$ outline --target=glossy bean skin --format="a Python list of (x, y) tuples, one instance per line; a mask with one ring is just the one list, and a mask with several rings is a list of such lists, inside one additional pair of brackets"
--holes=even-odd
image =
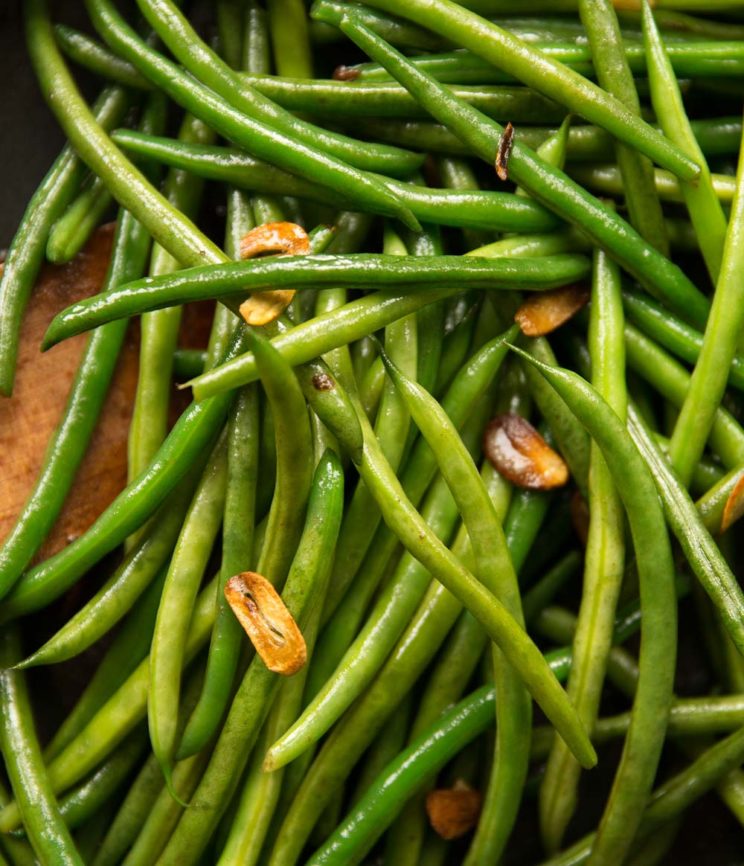
[(393, 292), (396, 288), (413, 292), (438, 289), (454, 282), (461, 286), (495, 290), (521, 288), (538, 290), (553, 288), (579, 279), (587, 273), (589, 264), (585, 256), (570, 254), (532, 259), (482, 259), (453, 256), (406, 257), (402, 261), (387, 255), (357, 254), (352, 256), (313, 255), (257, 259), (198, 269), (184, 269), (172, 275), (135, 281), (104, 297), (88, 299), (72, 306), (56, 317), (45, 335), (44, 347), (48, 348), (61, 340), (109, 321), (189, 301), (218, 298), (231, 302), (245, 297), (249, 292), (291, 285), (294, 289), (319, 288), (344, 283), (350, 288), (379, 288), (381, 283), (387, 283)]
[(2, 643), (2, 654), (4, 669), (0, 678), (0, 689), (4, 710), (0, 727), (0, 745), (11, 784), (18, 803), (21, 821), (37, 856), (41, 862), (66, 866), (82, 866), (83, 861), (77, 851), (54, 796), (34, 727), (34, 723), (23, 673), (12, 670), (11, 666), (20, 654), (19, 639), (15, 629), (4, 629)]
[(46, 250), (47, 259), (54, 263), (62, 263), (70, 261), (83, 247), (110, 207), (112, 199), (104, 185), (96, 178), (83, 187), (78, 195), (54, 224), (49, 234)]
[(673, 563), (664, 519), (650, 475), (617, 416), (591, 387), (574, 373), (540, 364), (531, 361), (559, 393), (591, 434), (601, 449), (629, 519), (637, 561), (644, 613), (644, 636), (639, 663), (641, 672), (633, 708), (633, 722), (627, 736), (621, 762), (592, 853), (595, 863), (619, 863), (632, 841), (642, 816), (645, 795), (650, 792), (664, 739), (664, 724), (671, 702), (676, 651), (676, 606)]
[(114, 82), (133, 88), (147, 90), (151, 88), (150, 82), (129, 63), (116, 55), (95, 39), (84, 33), (62, 24), (57, 24), (54, 28), (55, 36), (63, 52), (75, 63)]
[[(528, 149), (516, 143), (510, 159), (509, 175), (534, 197), (566, 220), (581, 227), (596, 244), (605, 249), (652, 293), (660, 295), (669, 306), (691, 321), (699, 323), (705, 319), (708, 305), (706, 300), (681, 271), (654, 248), (642, 240), (628, 224), (556, 168), (548, 165)], [(371, 56), (383, 63), (434, 117), (444, 123), (470, 144), (479, 157), (492, 165), (496, 146), (503, 132), (502, 127), (455, 97), (445, 87), (415, 68), (401, 55), (363, 26), (354, 23), (353, 12), (347, 11), (340, 15), (344, 20), (339, 26)], [(329, 7), (329, 3), (325, 0), (322, 9)], [(334, 11), (333, 20), (340, 20)]]

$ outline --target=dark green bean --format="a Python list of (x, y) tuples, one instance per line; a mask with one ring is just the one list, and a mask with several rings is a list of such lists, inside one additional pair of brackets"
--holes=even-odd
[(81, 301), (56, 316), (45, 335), (43, 346), (47, 349), (61, 340), (110, 321), (184, 302), (218, 297), (230, 301), (244, 299), (249, 293), (288, 285), (296, 289), (320, 288), (341, 283), (351, 288), (379, 288), (381, 284), (413, 292), (432, 290), (456, 283), (459, 291), (464, 287), (496, 290), (520, 288), (542, 290), (561, 286), (580, 279), (588, 273), (589, 263), (585, 256), (570, 254), (530, 259), (483, 259), (455, 256), (398, 257), (370, 254), (358, 254), (351, 256), (316, 255), (262, 258), (236, 263), (181, 270), (174, 274), (135, 281), (105, 295)]
[(54, 796), (35, 730), (24, 674), (10, 667), (18, 658), (20, 651), (19, 639), (15, 628), (5, 628), (2, 634), (1, 654), (3, 669), (0, 673), (0, 694), (3, 710), (0, 720), (0, 747), (24, 828), (41, 863), (82, 866), (83, 862), (77, 851)]
[[(577, 225), (653, 293), (660, 295), (670, 307), (695, 323), (704, 322), (709, 304), (678, 267), (641, 239), (627, 223), (573, 182), (563, 173), (516, 143), (509, 162), (509, 175), (535, 198), (569, 221)], [(442, 120), (464, 140), (470, 143), (479, 157), (493, 164), (495, 150), (503, 132), (502, 127), (456, 97), (436, 81), (415, 69), (406, 59), (364, 27), (354, 23), (352, 7), (343, 7), (341, 27), (366, 51), (385, 65), (437, 119)], [(323, 0), (314, 7), (325, 9), (333, 5), (327, 0)], [(658, 133), (651, 131), (651, 135), (658, 139)]]
[[(674, 70), (679, 76), (698, 77), (740, 77), (744, 72), (744, 50), (738, 41), (689, 42), (670, 43), (667, 50)], [(424, 55), (412, 58), (412, 62), (442, 82), (461, 84), (508, 83), (516, 80), (478, 55), (464, 49), (446, 53)], [(589, 77), (594, 75), (593, 54), (588, 46), (574, 42), (532, 42), (532, 46), (541, 53)], [(646, 72), (646, 59), (643, 45), (631, 42), (624, 42), (623, 52), (630, 71), (636, 74)], [(390, 76), (379, 64), (363, 63), (347, 68), (358, 75), (354, 80), (369, 81), (385, 81)], [(602, 44), (606, 51), (607, 42)], [(380, 36), (380, 31), (372, 27)]]
[[(356, 133), (371, 138), (415, 149), (460, 155), (471, 154), (470, 148), (444, 126), (424, 120), (405, 120), (365, 118), (355, 118), (346, 123), (352, 123)], [(739, 116), (713, 119), (693, 120), (691, 124), (699, 145), (706, 155), (729, 154), (736, 151), (741, 135), (741, 124)], [(573, 125), (569, 133), (567, 145), (567, 159), (571, 162), (593, 162), (610, 160), (613, 156), (613, 139), (609, 134), (597, 127), (588, 125)], [(535, 150), (547, 138), (556, 131), (552, 127), (519, 125), (515, 130), (515, 140)], [(343, 124), (343, 117), (339, 117), (338, 122)]]
[[(0, 281), (0, 317), (4, 323), (0, 338), (0, 393), (8, 397), (12, 392), (20, 331), (21, 319), (42, 261), (50, 229), (75, 194), (84, 173), (84, 166), (68, 144), (54, 163), (30, 201), (8, 251)], [(95, 121), (105, 129), (110, 129), (120, 122), (128, 104), (128, 99), (120, 87), (110, 87), (103, 91), (93, 107)]]

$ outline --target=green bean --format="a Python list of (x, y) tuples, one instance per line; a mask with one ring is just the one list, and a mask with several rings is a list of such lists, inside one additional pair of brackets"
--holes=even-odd
[[(402, 9), (405, 17), (453, 40), (513, 75), (530, 87), (564, 104), (572, 111), (605, 128), (620, 140), (635, 148), (681, 177), (693, 179), (698, 170), (694, 162), (670, 143), (661, 146), (655, 133), (619, 101), (565, 66), (546, 57), (526, 43), (496, 25), (452, 3), (446, 2), (427, 3), (423, 0), (416, 0)], [(368, 5), (390, 12), (389, 0), (373, 0)], [(320, 18), (319, 9), (325, 9), (328, 4), (316, 5), (314, 15)]]
[[(56, 793), (66, 790), (82, 779), (104, 759), (136, 726), (145, 717), (149, 676), (149, 658), (145, 658), (77, 735), (48, 764), (49, 782)], [(202, 590), (195, 608), (186, 655), (187, 662), (191, 661), (207, 640), (215, 618), (216, 581), (212, 581)], [(20, 815), (17, 802), (12, 802), (0, 810), (0, 832), (8, 832), (18, 826)]]
[[(595, 166), (572, 166), (569, 170), (572, 177), (584, 185), (607, 195), (620, 196), (623, 192), (623, 183), (618, 169), (612, 165), (597, 165)], [(662, 200), (676, 203), (685, 201), (684, 188), (672, 174), (660, 169), (654, 169), (653, 180), (656, 190)], [(710, 174), (709, 177), (713, 192), (718, 201), (727, 203), (732, 201), (735, 190), (735, 180), (728, 175)]]
[[(324, 621), (332, 614), (338, 601), (349, 587), (364, 557), (381, 518), (371, 493), (360, 480), (348, 504), (338, 544), (331, 580), (334, 598), (325, 604)], [(410, 415), (393, 384), (389, 380), (384, 384), (375, 424), (375, 432), (387, 460), (396, 472), (402, 460), (410, 425)], [(388, 325), (385, 332), (385, 343), (398, 361), (415, 376), (418, 356), (418, 335), (416, 317), (412, 314)], [(406, 255), (405, 245), (387, 226), (384, 233), (383, 250), (386, 255)]]
[(648, 69), (652, 103), (661, 127), (665, 134), (695, 159), (701, 167), (701, 173), (694, 185), (682, 181), (680, 185), (692, 222), (699, 240), (700, 249), (713, 282), (718, 281), (727, 226), (726, 218), (713, 186), (708, 166), (695, 138), (685, 111), (675, 74), (650, 10), (644, 7), (643, 17), (644, 41), (648, 62)]
[[(665, 824), (679, 815), (694, 802), (740, 765), (744, 754), (744, 728), (741, 728), (705, 751), (684, 770), (661, 785), (653, 793), (643, 817), (639, 833), (639, 840), (651, 838)], [(594, 834), (590, 834), (550, 861), (546, 861), (543, 866), (577, 866), (589, 860), (595, 840)]]
[(24, 674), (9, 667), (17, 660), (20, 651), (19, 640), (15, 628), (3, 630), (1, 647), (3, 667), (0, 677), (0, 693), (4, 710), (0, 722), (0, 747), (24, 828), (39, 860), (45, 864), (83, 864), (76, 849), (51, 788), (49, 775), (44, 764), (34, 725)]
[[(618, 20), (610, 0), (597, 3), (590, 0), (579, 0), (579, 12), (589, 38), (590, 47), (599, 85), (622, 102), (632, 114), (641, 117), (640, 103), (630, 66), (627, 60)], [(645, 240), (668, 256), (668, 246), (660, 201), (653, 184), (653, 166), (649, 158), (619, 142), (615, 145), (615, 156), (623, 184), (623, 194), (631, 223)]]
[[(363, 412), (355, 407), (364, 435), (364, 449), (362, 458), (355, 461), (361, 476), (374, 495), (386, 522), (409, 551), (482, 622), (492, 639), (497, 642), (510, 662), (516, 667), (527, 686), (577, 752), (582, 761), (591, 764), (594, 756), (586, 746), (585, 734), (575, 727), (572, 713), (564, 706), (562, 690), (548, 673), (523, 631), (514, 627), (514, 620), (495, 597), (473, 578), (430, 531), (406, 496), (400, 484), (381, 453)], [(519, 655), (514, 651), (520, 646)]]
[[(426, 51), (441, 48), (445, 40), (423, 28), (418, 27), (402, 19), (384, 14), (364, 6), (359, 11), (366, 22), (387, 39), (395, 44)], [(322, 44), (339, 41), (339, 34), (336, 28), (311, 19), (309, 23), (310, 34), (313, 42)]]
[[(679, 76), (698, 77), (730, 77), (740, 75), (744, 69), (744, 52), (739, 41), (690, 42), (670, 43), (667, 50), (674, 70)], [(452, 52), (424, 55), (412, 58), (412, 62), (444, 83), (466, 84), (503, 83), (514, 82), (513, 78), (470, 51), (459, 49)], [(593, 53), (588, 46), (574, 42), (538, 41), (531, 45), (545, 55), (589, 77), (594, 75)], [(625, 42), (623, 46), (624, 60), (630, 72), (637, 74), (646, 72), (646, 60), (643, 45)], [(358, 73), (354, 80), (369, 81), (387, 81), (390, 75), (379, 64), (363, 63), (348, 68), (352, 73)], [(606, 51), (608, 43), (604, 42), (602, 46)], [(605, 61), (600, 55), (600, 63)]]
[(344, 282), (349, 288), (379, 288), (381, 284), (407, 291), (435, 290), (455, 282), (461, 291), (463, 286), (495, 290), (521, 288), (544, 290), (567, 284), (586, 275), (589, 263), (584, 256), (569, 254), (531, 259), (482, 259), (453, 256), (406, 257), (401, 260), (386, 255), (357, 254), (353, 256), (312, 255), (253, 259), (244, 262), (185, 269), (171, 275), (134, 281), (101, 297), (95, 297), (81, 301), (56, 316), (45, 335), (43, 346), (48, 348), (63, 339), (113, 320), (181, 303), (218, 297), (232, 302), (246, 297), (249, 292), (291, 285), (295, 289), (319, 288)]
[[(686, 362), (693, 364), (697, 361), (703, 344), (703, 335), (671, 314), (651, 299), (645, 297), (626, 287), (623, 291), (623, 303), (628, 317), (649, 337)], [(728, 374), (729, 385), (744, 391), (744, 355), (734, 354)]]
[[(625, 328), (625, 339), (628, 364), (676, 407), (681, 406), (689, 389), (691, 377), (685, 368), (632, 326), (626, 323)], [(723, 406), (716, 409), (709, 439), (712, 449), (720, 458), (726, 469), (734, 469), (744, 463), (744, 431), (731, 414)]]
[[(523, 622), (516, 574), (496, 512), (472, 460), (445, 411), (426, 391), (407, 378), (383, 352), (383, 360), (396, 386), (403, 396), (415, 422), (434, 451), (440, 469), (460, 510), (471, 541), (477, 574), (482, 583), (498, 595), (518, 622)], [(477, 835), (469, 856), (474, 861), (499, 859), (515, 821), (521, 792), (527, 772), (529, 745), (525, 735), (531, 726), (531, 709), (528, 695), (517, 674), (497, 648), (493, 652), (496, 687), (500, 695), (497, 730), (495, 765), (489, 784), (489, 792), (481, 818), (485, 830)]]
[[(509, 175), (535, 198), (567, 220), (577, 225), (598, 245), (609, 253), (650, 291), (661, 296), (670, 307), (695, 323), (705, 320), (708, 303), (678, 268), (641, 238), (627, 223), (573, 182), (561, 171), (515, 143), (509, 162)], [(401, 55), (365, 28), (354, 23), (352, 11), (346, 11), (341, 27), (371, 55), (382, 62), (416, 97), (437, 119), (442, 120), (465, 141), (469, 142), (479, 157), (492, 164), (496, 145), (504, 131), (500, 126), (458, 99), (435, 80), (418, 71)], [(328, 0), (323, 0), (314, 7), (324, 9), (331, 5)], [(651, 135), (658, 139), (658, 134), (652, 131)]]
[(112, 143), (81, 97), (57, 48), (44, 0), (35, 0), (26, 5), (27, 35), (30, 56), (43, 92), (49, 99), (52, 110), (79, 156), (105, 183), (118, 202), (133, 214), (159, 243), (184, 264), (223, 261), (224, 257), (220, 250), (210, 241), (186, 218), (169, 205), (167, 201), (121, 153)]
[(267, 7), (268, 18), (277, 73), (281, 76), (307, 78), (312, 77), (312, 57), (309, 39), (309, 23), (305, 4), (296, 0), (286, 3), (269, 0)]
[(194, 490), (195, 479), (192, 471), (166, 501), (139, 544), (133, 548), (113, 574), (86, 604), (40, 648), (19, 665), (21, 669), (44, 664), (55, 664), (74, 657), (88, 648), (110, 630), (127, 613), (147, 587), (166, 566), (175, 545)]
[[(141, 332), (137, 386), (128, 441), (128, 477), (131, 482), (149, 465), (167, 433), (171, 383), (171, 365), (181, 320), (180, 307), (164, 311), (159, 311), (143, 316), (140, 325)], [(171, 205), (190, 218), (196, 215), (202, 195), (203, 184), (200, 179), (179, 170), (171, 169), (164, 182), (163, 192)], [(192, 115), (186, 115), (179, 130), (179, 141), (208, 144), (214, 141), (214, 133)], [(152, 276), (167, 274), (178, 269), (180, 263), (161, 246), (156, 243), (152, 250), (148, 274)]]
[(688, 483), (694, 466), (700, 458), (714, 421), (714, 416), (725, 389), (729, 368), (736, 351), (743, 318), (740, 274), (744, 260), (741, 248), (744, 229), (744, 152), (743, 148), (737, 175), (737, 188), (725, 241), (720, 271), (702, 345), (670, 443), (670, 458), (683, 483)]
[(164, 786), (162, 772), (155, 756), (151, 754), (132, 783), (129, 790), (105, 834), (92, 861), (92, 866), (114, 866), (119, 863), (136, 838), (140, 829), (144, 824)]
[[(147, 156), (210, 179), (226, 181), (238, 187), (263, 192), (270, 192), (294, 195), (342, 208), (354, 204), (349, 198), (297, 177), (234, 149), (179, 144), (170, 139), (143, 135), (134, 131), (120, 130), (113, 135), (114, 141), (133, 153)], [(381, 178), (383, 183), (422, 220), (447, 225), (491, 229), (512, 229), (520, 231), (544, 230), (557, 224), (555, 218), (537, 203), (517, 199), (512, 194), (487, 191), (447, 191)]]
[[(126, 323), (122, 322), (97, 330), (91, 337), (84, 352), (59, 425), (51, 438), (41, 472), (16, 522), (0, 548), (0, 596), (6, 595), (25, 569), (49, 532), (61, 509), (91, 436), (102, 407), (126, 330)], [(103, 290), (109, 290), (121, 281), (142, 272), (150, 238), (140, 224), (125, 213), (121, 217), (115, 236), (111, 260)], [(5, 273), (11, 266), (10, 252)]]
[(54, 28), (55, 37), (62, 50), (70, 60), (88, 70), (107, 79), (132, 88), (148, 90), (151, 86), (147, 79), (138, 72), (134, 66), (108, 50), (105, 46), (88, 35), (63, 24), (56, 24)]
[[(262, 747), (257, 748), (251, 765), (230, 834), (218, 862), (225, 864), (240, 862), (246, 866), (257, 861), (263, 847), (280, 794), (284, 774), (282, 770), (269, 774), (262, 772), (261, 765), (265, 749), (294, 719), (300, 706), (307, 669), (283, 685), (267, 721), (261, 740)], [(335, 455), (328, 451), (328, 456), (320, 458), (324, 465), (316, 482), (318, 501), (309, 507), (316, 509), (318, 526), (314, 527), (315, 537), (317, 573), (313, 576), (314, 608), (307, 625), (303, 632), (308, 648), (308, 656), (311, 658), (323, 603), (329, 580), (335, 544), (339, 534), (343, 509), (343, 475)]]
[[(444, 126), (424, 120), (404, 120), (367, 118), (354, 118), (346, 123), (352, 123), (357, 134), (405, 147), (439, 153), (466, 155), (471, 153), (470, 148)], [(692, 120), (691, 125), (699, 145), (706, 155), (727, 154), (736, 151), (741, 135), (741, 124), (738, 116), (714, 119)], [(570, 162), (593, 162), (610, 160), (613, 156), (613, 141), (611, 136), (598, 127), (587, 125), (573, 125), (569, 133), (567, 145), (567, 157)], [(555, 132), (555, 128), (521, 125), (515, 129), (515, 140), (535, 150), (546, 138)], [(343, 123), (343, 116), (337, 122)]]
[[(278, 676), (267, 670), (257, 655), (251, 663), (238, 689), (206, 769), (192, 799), (192, 807), (184, 812), (160, 859), (161, 864), (176, 863), (185, 866), (199, 858), (237, 786), (260, 728), (270, 709), (278, 684)], [(339, 483), (332, 482), (341, 472), (338, 461), (329, 454), (320, 462), (314, 478), (314, 495), (308, 508), (308, 517), (284, 588), (283, 600), (301, 629), (310, 615), (316, 600), (314, 596), (314, 581), (320, 570), (318, 536), (323, 521), (317, 507), (325, 502), (324, 491), (330, 495), (341, 488)]]
[[(589, 509), (590, 513), (583, 590), (573, 646), (574, 658), (568, 689), (587, 729), (592, 730), (598, 714), (607, 658), (612, 640), (612, 625), (623, 578), (625, 561), (624, 520), (620, 498), (607, 465), (597, 444), (592, 442), (588, 482)], [(625, 355), (620, 278), (619, 270), (601, 251), (595, 254), (589, 334), (589, 348), (592, 358), (592, 382), (621, 420), (626, 416)], [(556, 851), (577, 804), (580, 769), (561, 742), (555, 741), (540, 790), (540, 815), (542, 832), (548, 851)]]
[(277, 458), (276, 481), (265, 537), (256, 570), (277, 586), (282, 586), (301, 534), (307, 500), (311, 487), (313, 462), (312, 457), (312, 440), (307, 408), (302, 392), (293, 371), (265, 337), (256, 330), (249, 332), (249, 341), (256, 358), (261, 378), (272, 412), (274, 423)]
[[(241, 392), (233, 408), (229, 422), (227, 464), (228, 477), (223, 524), (221, 575), (224, 583), (231, 576), (247, 569), (253, 562), (255, 511), (255, 500), (259, 455), (258, 440), (259, 432), (258, 395), (255, 388), (248, 387)], [(224, 592), (219, 592), (217, 616), (210, 643), (209, 656), (202, 694), (186, 725), (179, 749), (180, 754), (185, 756), (197, 753), (214, 734), (227, 708), (240, 653), (242, 632), (224, 596)]]
[[(670, 710), (668, 731), (671, 736), (695, 736), (728, 733), (741, 727), (744, 711), (741, 695), (708, 696), (707, 697), (675, 699)], [(597, 745), (625, 735), (630, 723), (630, 713), (626, 712), (618, 715), (598, 719), (592, 737)], [(548, 727), (534, 729), (532, 757), (539, 760), (545, 756), (555, 733)]]
[(148, 701), (148, 720), (151, 744), (170, 788), (172, 766), (177, 746), (181, 677), (184, 656), (189, 634), (189, 624), (200, 584), (222, 521), (227, 481), (227, 444), (224, 433), (210, 456), (182, 526), (167, 572), (155, 625), (150, 654), (150, 685)]
[[(225, 100), (229, 105), (278, 132), (282, 132), (306, 145), (358, 168), (404, 177), (420, 166), (423, 157), (391, 146), (362, 142), (328, 131), (295, 117), (241, 79), (197, 35), (186, 19), (171, 2), (156, 3), (151, 0), (139, 0), (139, 5), (151, 24), (174, 54), (197, 79)], [(290, 62), (298, 62), (301, 40), (290, 33), (292, 49)], [(304, 78), (309, 71), (303, 61), (295, 72), (297, 77)], [(268, 9), (269, 18), (276, 18), (276, 12)], [(275, 28), (271, 33), (272, 38), (277, 37)], [(252, 72), (265, 71), (252, 68)], [(275, 54), (275, 62), (281, 62)]]
[[(403, 87), (394, 83), (359, 83), (317, 79), (310, 81), (294, 78), (282, 78), (265, 75), (243, 75), (242, 80), (288, 110), (304, 112), (336, 119), (391, 117), (396, 118), (422, 118), (428, 115)], [(490, 117), (522, 123), (560, 122), (566, 111), (534, 91), (521, 87), (497, 86), (458, 86), (452, 88), (452, 92)]]
[(165, 574), (164, 570), (150, 585), (136, 604), (117, 633), (75, 705), (46, 747), (44, 753), (45, 760), (49, 763), (75, 737), (134, 670), (148, 653)]
[(99, 808), (110, 799), (129, 775), (145, 751), (146, 736), (141, 729), (129, 735), (125, 741), (116, 749), (112, 756), (79, 785), (64, 795), (59, 801), (60, 812), (68, 828), (73, 831), (86, 821), (95, 817)]
[[(301, 141), (287, 131), (235, 108), (219, 94), (203, 86), (161, 55), (149, 48), (121, 18), (108, 0), (87, 0), (87, 6), (92, 22), (112, 48), (136, 67), (167, 94), (217, 132), (252, 152), (301, 176), (310, 176), (337, 191), (343, 190), (364, 208), (376, 213), (398, 217), (415, 229), (419, 226), (415, 219), (378, 181), (337, 158)], [(169, 248), (184, 264), (188, 261)]]
[[(320, 642), (310, 683), (316, 683), (313, 692), (327, 679), (325, 684), (300, 717), (275, 745), (271, 753), (290, 759), (298, 755), (320, 736), (363, 689), (388, 653), (418, 605), (429, 580), (428, 571), (409, 554), (405, 554), (364, 628), (347, 653), (360, 619), (395, 545), (396, 535), (387, 530), (382, 541), (379, 531), (349, 593), (328, 624)], [(443, 402), (455, 425), (460, 426), (484, 393), (505, 355), (505, 341), (514, 329), (485, 346), (465, 367)], [(431, 449), (422, 442), (410, 458), (401, 478), (403, 489), (415, 504), (421, 500), (435, 473), (436, 463)], [(437, 483), (427, 497), (422, 513), (429, 527), (442, 538), (452, 533), (457, 511), (443, 484)]]
[[(84, 166), (68, 144), (54, 163), (29, 202), (6, 256), (0, 282), (0, 317), (4, 323), (0, 338), (0, 394), (8, 396), (12, 393), (22, 317), (43, 258), (49, 232), (55, 222), (75, 195), (84, 172)], [(102, 92), (93, 107), (95, 119), (104, 129), (109, 129), (120, 122), (128, 104), (124, 91), (118, 87), (109, 87)]]
[(619, 862), (630, 846), (642, 814), (645, 796), (650, 791), (664, 739), (665, 722), (672, 695), (676, 645), (676, 606), (674, 595), (671, 552), (663, 516), (652, 480), (638, 452), (617, 417), (598, 394), (576, 374), (540, 363), (517, 350), (536, 367), (567, 403), (600, 447), (627, 513), (633, 538), (644, 609), (643, 638), (639, 662), (640, 674), (633, 710), (633, 722), (627, 736), (621, 761), (592, 855), (597, 863)]
[(721, 553), (702, 522), (700, 514), (673, 470), (666, 462), (638, 412), (631, 406), (629, 413), (629, 431), (652, 473), (670, 525), (684, 551), (688, 562), (717, 609), (728, 634), (740, 652), (744, 652), (744, 594)]
[[(118, 546), (132, 531), (139, 528), (152, 514), (214, 439), (216, 430), (223, 421), (231, 401), (230, 394), (204, 404), (194, 404), (185, 411), (174, 426), (147, 471), (126, 488), (99, 517), (89, 530), (53, 557), (29, 570), (11, 592), (0, 609), (0, 616), (6, 620), (50, 603), (101, 557)], [(241, 347), (241, 336), (236, 336), (227, 355)]]
[(56, 263), (64, 263), (69, 261), (80, 251), (111, 206), (112, 199), (105, 186), (99, 179), (95, 178), (87, 185), (81, 191), (51, 228), (46, 248), (46, 254), (49, 261)]

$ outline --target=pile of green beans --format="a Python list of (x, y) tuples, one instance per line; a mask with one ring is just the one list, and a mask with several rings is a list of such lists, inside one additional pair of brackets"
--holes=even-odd
[[(744, 4), (738, 0), (638, 0), (215, 0), (136, 0), (136, 15), (115, 0), (84, 0), (91, 26), (84, 32), (54, 18), (48, 0), (23, 3), (30, 68), (68, 141), (27, 206), (0, 275), (0, 399), (13, 399), (22, 320), (42, 264), (72, 262), (116, 204), (116, 231), (100, 292), (54, 312), (38, 351), (86, 333), (87, 344), (30, 494), (0, 548), (0, 866), (202, 866), (354, 866), (648, 864), (686, 862), (690, 842), (717, 866), (739, 863), (744, 830), (744, 551), (736, 523), (744, 514)], [(126, 452), (127, 482), (115, 499), (55, 555), (39, 559), (91, 444), (131, 322), (140, 329), (139, 367)], [(75, 82), (76, 66), (101, 80), (100, 97), (90, 106)], [(288, 677), (276, 663), (300, 630), (304, 644)], [(187, 342), (182, 320), (204, 318), (203, 345)], [(308, 239), (300, 255), (285, 253), (289, 235)]]

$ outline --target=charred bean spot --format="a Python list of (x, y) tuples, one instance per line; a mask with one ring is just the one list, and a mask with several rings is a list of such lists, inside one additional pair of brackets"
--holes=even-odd
[(332, 377), (325, 373), (317, 373), (312, 378), (312, 384), (315, 390), (320, 391), (332, 391), (335, 387), (335, 383)]
[(507, 181), (509, 176), (508, 169), (508, 165), (514, 144), (514, 128), (511, 122), (508, 122), (499, 141), (495, 162), (495, 168), (498, 178), (503, 181)]
[(576, 284), (544, 292), (534, 293), (520, 305), (514, 317), (522, 332), (528, 336), (543, 336), (555, 330), (573, 317), (588, 302), (590, 295), (588, 287)]
[(483, 438), (483, 449), (486, 456), (499, 473), (516, 485), (525, 489), (544, 490), (565, 485), (569, 477), (568, 469), (564, 461), (547, 443), (536, 429), (525, 418), (513, 413), (496, 416), (487, 426)]
[(340, 81), (351, 81), (355, 80), (359, 77), (360, 73), (358, 69), (344, 65), (339, 65), (334, 70), (332, 76), (333, 80)]
[(472, 788), (459, 779), (451, 789), (438, 789), (428, 792), (426, 799), (426, 809), (430, 824), (435, 831), (442, 839), (449, 840), (456, 839), (468, 832), (476, 826), (480, 813), (482, 798), (480, 792)]

